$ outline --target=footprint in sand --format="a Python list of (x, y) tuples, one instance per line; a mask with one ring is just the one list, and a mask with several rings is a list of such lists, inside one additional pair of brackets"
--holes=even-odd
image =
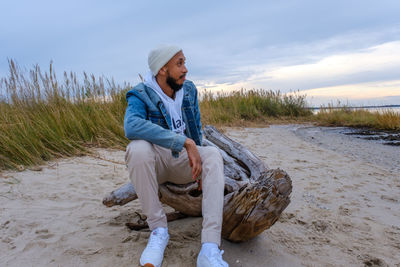
[(37, 233), (37, 238), (42, 239), (48, 239), (54, 236), (54, 234), (49, 233), (48, 229), (44, 229), (40, 230), (36, 230), (35, 233), (36, 235)]
[(365, 255), (359, 255), (358, 257), (362, 262), (364, 265), (365, 266), (383, 267), (390, 266), (383, 261), (383, 260), (373, 256), (367, 254)]
[(348, 233), (353, 231), (354, 227), (353, 223), (350, 221), (342, 221), (344, 222), (339, 222), (335, 223), (335, 226), (336, 230), (337, 230), (344, 233)]
[(399, 201), (399, 199), (394, 197), (383, 195), (382, 194), (380, 198), (383, 200), (384, 200), (394, 203), (398, 203)]
[(351, 214), (351, 213), (350, 209), (343, 207), (344, 206), (339, 206), (339, 215), (344, 216), (350, 216)]
[(283, 213), (282, 214), (279, 219), (279, 222), (283, 223), (288, 222), (292, 219), (295, 218), (295, 214), (293, 213), (287, 212), (286, 214), (285, 212)]
[(389, 245), (397, 249), (400, 249), (400, 242), (399, 244), (400, 236), (400, 227), (394, 226), (389, 227), (391, 228), (385, 228), (384, 231), (385, 236), (388, 240)]
[(312, 221), (312, 226), (316, 231), (320, 232), (324, 232), (328, 231), (330, 227), (330, 223), (325, 221), (319, 220), (315, 220), (317, 221)]
[(2, 237), (4, 238), (0, 238), (1, 242), (2, 242), (6, 244), (8, 244), (9, 248), (10, 250), (11, 248), (11, 250), (16, 248), (16, 246), (14, 244), (13, 239), (12, 239), (8, 237)]

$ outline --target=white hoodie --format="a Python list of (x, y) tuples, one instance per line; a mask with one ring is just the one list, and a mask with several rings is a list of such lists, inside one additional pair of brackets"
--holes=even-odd
[(179, 134), (184, 135), (185, 128), (185, 124), (182, 118), (182, 112), (181, 108), (183, 99), (183, 93), (184, 95), (183, 88), (175, 93), (175, 99), (170, 98), (169, 96), (165, 94), (158, 84), (155, 77), (150, 70), (146, 75), (144, 83), (155, 91), (160, 97), (163, 103), (166, 108), (167, 112), (171, 118), (171, 124), (175, 133)]

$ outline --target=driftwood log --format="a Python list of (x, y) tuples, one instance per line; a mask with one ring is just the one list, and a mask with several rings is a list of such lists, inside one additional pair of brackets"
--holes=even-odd
[[(218, 131), (213, 126), (205, 126), (203, 131), (205, 138), (202, 145), (218, 147), (224, 159), (225, 186), (222, 237), (233, 242), (239, 242), (249, 240), (273, 225), (290, 202), (290, 194), (292, 190), (292, 185), (290, 177), (285, 171), (278, 169), (270, 169), (256, 156), (242, 145), (232, 140)], [(194, 181), (193, 183), (178, 185), (170, 183), (166, 183), (159, 186), (160, 201), (172, 207), (183, 214), (191, 216), (201, 216), (201, 205), (202, 195)], [(109, 207), (116, 205), (124, 205), (138, 197), (132, 184), (128, 183), (106, 196), (103, 200), (103, 204)]]

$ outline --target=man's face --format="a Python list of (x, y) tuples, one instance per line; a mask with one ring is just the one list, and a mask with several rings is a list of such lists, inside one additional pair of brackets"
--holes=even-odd
[(186, 59), (182, 51), (179, 51), (166, 65), (167, 68), (166, 71), (167, 76), (166, 81), (167, 83), (175, 92), (180, 90), (182, 87), (185, 80), (186, 74), (188, 71), (185, 65), (185, 61)]

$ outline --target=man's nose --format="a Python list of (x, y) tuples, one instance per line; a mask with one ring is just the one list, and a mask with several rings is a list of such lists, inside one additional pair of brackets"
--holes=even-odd
[(186, 73), (188, 72), (188, 70), (184, 64), (183, 68), (183, 72)]

